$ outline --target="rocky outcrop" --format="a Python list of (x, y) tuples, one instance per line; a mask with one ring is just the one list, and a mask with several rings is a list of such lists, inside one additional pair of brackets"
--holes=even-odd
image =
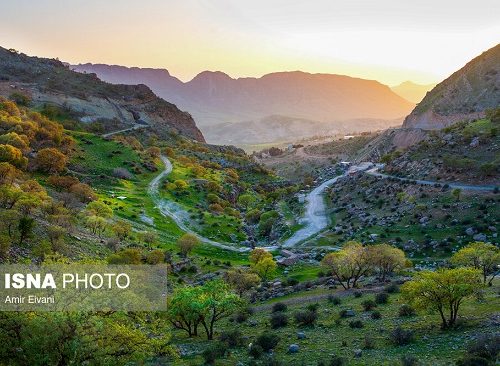
[(453, 74), (430, 91), (405, 120), (403, 124), (404, 128), (440, 129), (460, 121), (471, 120), (482, 117), (487, 109), (499, 107), (500, 103), (500, 44), (499, 44), (471, 61), (461, 69)]
[(32, 99), (34, 105), (53, 104), (72, 111), (79, 116), (80, 121), (87, 123), (98, 120), (103, 123), (117, 124), (121, 126), (131, 126), (138, 123), (150, 125), (155, 134), (166, 137), (167, 135), (176, 134), (202, 142), (206, 141), (189, 113), (181, 111), (174, 105), (158, 97), (146, 85), (115, 85), (104, 82), (97, 78), (95, 74), (84, 74), (73, 71), (57, 60), (32, 57), (9, 50), (0, 47), (0, 95), (8, 96), (16, 91), (29, 95)]

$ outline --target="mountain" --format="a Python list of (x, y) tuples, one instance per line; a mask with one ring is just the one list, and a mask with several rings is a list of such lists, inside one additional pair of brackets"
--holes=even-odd
[(432, 84), (424, 85), (417, 84), (410, 81), (406, 81), (398, 85), (391, 87), (391, 90), (405, 99), (414, 103), (418, 103), (425, 97), (426, 93), (436, 86), (436, 84)]
[[(313, 74), (302, 72), (282, 72), (267, 74), (260, 78), (241, 78), (235, 79), (222, 72), (204, 71), (188, 82), (183, 83), (163, 69), (144, 69), (105, 65), (81, 64), (70, 67), (75, 71), (93, 73), (103, 80), (114, 83), (145, 83), (158, 95), (174, 103), (180, 108), (189, 112), (207, 135), (211, 135), (210, 126), (243, 122), (248, 123), (259, 123), (263, 119), (278, 115), (285, 117), (292, 121), (303, 119), (330, 124), (323, 129), (336, 129), (339, 122), (360, 119), (371, 119), (391, 125), (393, 119), (402, 118), (410, 112), (414, 105), (395, 93), (387, 86), (375, 81), (330, 74)], [(270, 128), (266, 133), (273, 133)]]
[(174, 105), (158, 97), (146, 85), (115, 85), (102, 81), (93, 74), (83, 74), (71, 70), (59, 60), (33, 57), (0, 47), (0, 95), (9, 96), (13, 93), (21, 93), (30, 98), (35, 107), (49, 104), (71, 112), (83, 123), (99, 122), (105, 126), (114, 126), (124, 128), (128, 128), (136, 126), (150, 126), (159, 135), (179, 134), (201, 142), (205, 141), (201, 132), (197, 127), (191, 115), (180, 110)]
[(403, 127), (414, 127), (426, 129), (439, 129), (462, 120), (469, 119), (469, 120), (484, 116), (485, 110), (497, 107), (500, 103), (500, 43), (494, 47), (475, 58), (431, 90), (404, 121)]

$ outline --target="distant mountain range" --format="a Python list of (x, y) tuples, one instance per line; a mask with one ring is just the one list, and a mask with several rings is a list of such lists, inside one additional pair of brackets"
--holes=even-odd
[(425, 97), (426, 93), (436, 86), (436, 84), (432, 84), (422, 85), (414, 83), (410, 81), (406, 81), (398, 85), (391, 87), (392, 91), (409, 101), (414, 103), (418, 103)]
[(494, 47), (472, 60), (459, 70), (433, 88), (415, 108), (405, 120), (403, 127), (408, 128), (439, 129), (459, 121), (481, 117), (487, 109), (500, 107), (500, 43)]
[(165, 137), (178, 134), (204, 143), (204, 137), (189, 114), (181, 111), (174, 105), (158, 97), (146, 85), (115, 85), (102, 81), (94, 75), (87, 75), (73, 71), (56, 59), (33, 57), (0, 47), (0, 95), (8, 97), (13, 93), (19, 93), (24, 94), (30, 98), (34, 107), (41, 107), (47, 104), (52, 105), (71, 112), (83, 123), (99, 122), (107, 129), (112, 126), (119, 128), (129, 128), (139, 125), (152, 127), (157, 134)]
[[(214, 140), (214, 133), (211, 127), (237, 123), (239, 128), (248, 129), (245, 125), (259, 124), (271, 116), (281, 116), (280, 123), (285, 124), (289, 121), (296, 126), (290, 129), (296, 129), (297, 121), (303, 119), (326, 125), (320, 131), (332, 129), (347, 132), (359, 130), (356, 120), (372, 120), (376, 122), (377, 128), (393, 126), (395, 118), (402, 121), (415, 105), (393, 92), (388, 86), (375, 81), (330, 74), (313, 74), (302, 72), (281, 72), (269, 74), (259, 78), (242, 78), (234, 79), (224, 73), (207, 71), (201, 73), (189, 82), (183, 82), (173, 76), (165, 69), (156, 69), (97, 64), (81, 64), (70, 66), (76, 71), (95, 74), (103, 80), (111, 83), (144, 84), (148, 86), (159, 96), (175, 104), (181, 109), (190, 113), (207, 137), (210, 142), (222, 142), (221, 139)], [(270, 125), (265, 135), (269, 135), (273, 133)], [(309, 134), (309, 129), (305, 129), (302, 138)], [(234, 143), (246, 143), (240, 139)], [(372, 129), (369, 124), (362, 128)], [(293, 138), (294, 133), (287, 137), (282, 138)]]

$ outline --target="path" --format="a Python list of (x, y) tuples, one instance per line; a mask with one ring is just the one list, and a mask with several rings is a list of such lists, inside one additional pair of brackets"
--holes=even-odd
[[(167, 157), (162, 155), (161, 159), (165, 167), (163, 171), (150, 182), (148, 189), (149, 194), (162, 215), (172, 219), (182, 231), (195, 235), (202, 243), (208, 244), (222, 249), (239, 252), (247, 252), (251, 250), (251, 248), (243, 247), (236, 247), (228, 243), (221, 243), (202, 236), (198, 234), (188, 227), (187, 223), (189, 220), (190, 215), (177, 206), (176, 204), (161, 198), (159, 192), (159, 187), (162, 180), (170, 174), (173, 168), (171, 162)], [(273, 246), (268, 249), (275, 249)]]
[(301, 242), (311, 237), (327, 227), (328, 223), (328, 219), (325, 210), (325, 206), (323, 196), (325, 189), (337, 182), (341, 178), (345, 176), (345, 174), (328, 180), (312, 190), (305, 198), (306, 204), (306, 211), (303, 219), (302, 220), (305, 224), (305, 226), (297, 231), (288, 239), (283, 243), (283, 247), (292, 247)]
[(100, 135), (104, 138), (107, 138), (117, 134), (128, 132), (144, 128), (149, 128), (150, 126), (151, 125), (141, 124), (135, 124), (134, 126), (124, 129), (107, 133)]
[(424, 180), (420, 180), (407, 178), (394, 176), (378, 172), (379, 167), (375, 167), (365, 171), (367, 174), (378, 177), (396, 179), (401, 181), (412, 182), (419, 184), (433, 186), (437, 184), (442, 186), (446, 184), (453, 189), (457, 189), (473, 191), (492, 191), (497, 187), (490, 185), (470, 185), (459, 183), (453, 183), (443, 182)]

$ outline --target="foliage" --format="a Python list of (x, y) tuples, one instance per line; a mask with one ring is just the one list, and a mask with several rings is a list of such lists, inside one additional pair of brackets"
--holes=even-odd
[(260, 279), (258, 275), (254, 273), (239, 268), (237, 269), (232, 269), (228, 271), (224, 274), (224, 279), (231, 287), (235, 289), (237, 293), (241, 296), (246, 292), (255, 287), (260, 283)]
[(190, 233), (186, 233), (177, 240), (177, 244), (181, 253), (183, 257), (187, 257), (192, 251), (195, 247), (199, 245), (200, 241), (196, 235)]
[(302, 310), (295, 313), (294, 314), (294, 318), (296, 323), (301, 326), (309, 326), (314, 325), (317, 320), (318, 316), (317, 312), (309, 310)]
[(389, 299), (389, 294), (384, 292), (380, 292), (382, 293), (377, 293), (375, 296), (375, 302), (378, 304), (387, 304)]
[(264, 281), (267, 281), (269, 277), (273, 275), (276, 269), (277, 265), (271, 253), (261, 248), (255, 248), (250, 254), (249, 258), (252, 270)]
[(390, 333), (390, 337), (389, 337), (392, 343), (398, 346), (400, 346), (408, 344), (413, 341), (414, 337), (414, 333), (412, 330), (408, 330), (404, 329), (403, 328), (398, 326)]
[(441, 269), (434, 271), (423, 271), (416, 274), (413, 280), (405, 283), (402, 287), (402, 291), (403, 297), (407, 299), (415, 308), (434, 310), (439, 312), (442, 322), (442, 328), (450, 328), (455, 324), (460, 306), (465, 299), (474, 295), (481, 288), (480, 273), (478, 270), (469, 268), (458, 268), (456, 269)]
[(287, 311), (287, 305), (285, 303), (281, 302), (276, 302), (278, 303), (273, 304), (272, 308), (272, 312), (274, 313), (279, 312), (283, 312)]
[(374, 268), (377, 272), (381, 281), (385, 281), (387, 276), (391, 274), (396, 271), (403, 269), (407, 265), (408, 261), (405, 256), (405, 254), (402, 250), (387, 244), (380, 244), (369, 247), (370, 258)]
[(285, 313), (281, 312), (276, 312), (272, 314), (271, 315), (270, 320), (270, 324), (273, 329), (278, 329), (276, 328), (284, 327), (288, 325), (288, 317)]
[(453, 255), (451, 261), (453, 264), (472, 267), (481, 271), (483, 278), (483, 282), (491, 285), (493, 280), (497, 273), (500, 265), (500, 249), (494, 245), (482, 242), (475, 242), (466, 246)]
[(279, 336), (277, 334), (269, 332), (264, 332), (257, 337), (255, 343), (261, 347), (265, 352), (267, 352), (275, 348), (279, 342), (280, 340)]

